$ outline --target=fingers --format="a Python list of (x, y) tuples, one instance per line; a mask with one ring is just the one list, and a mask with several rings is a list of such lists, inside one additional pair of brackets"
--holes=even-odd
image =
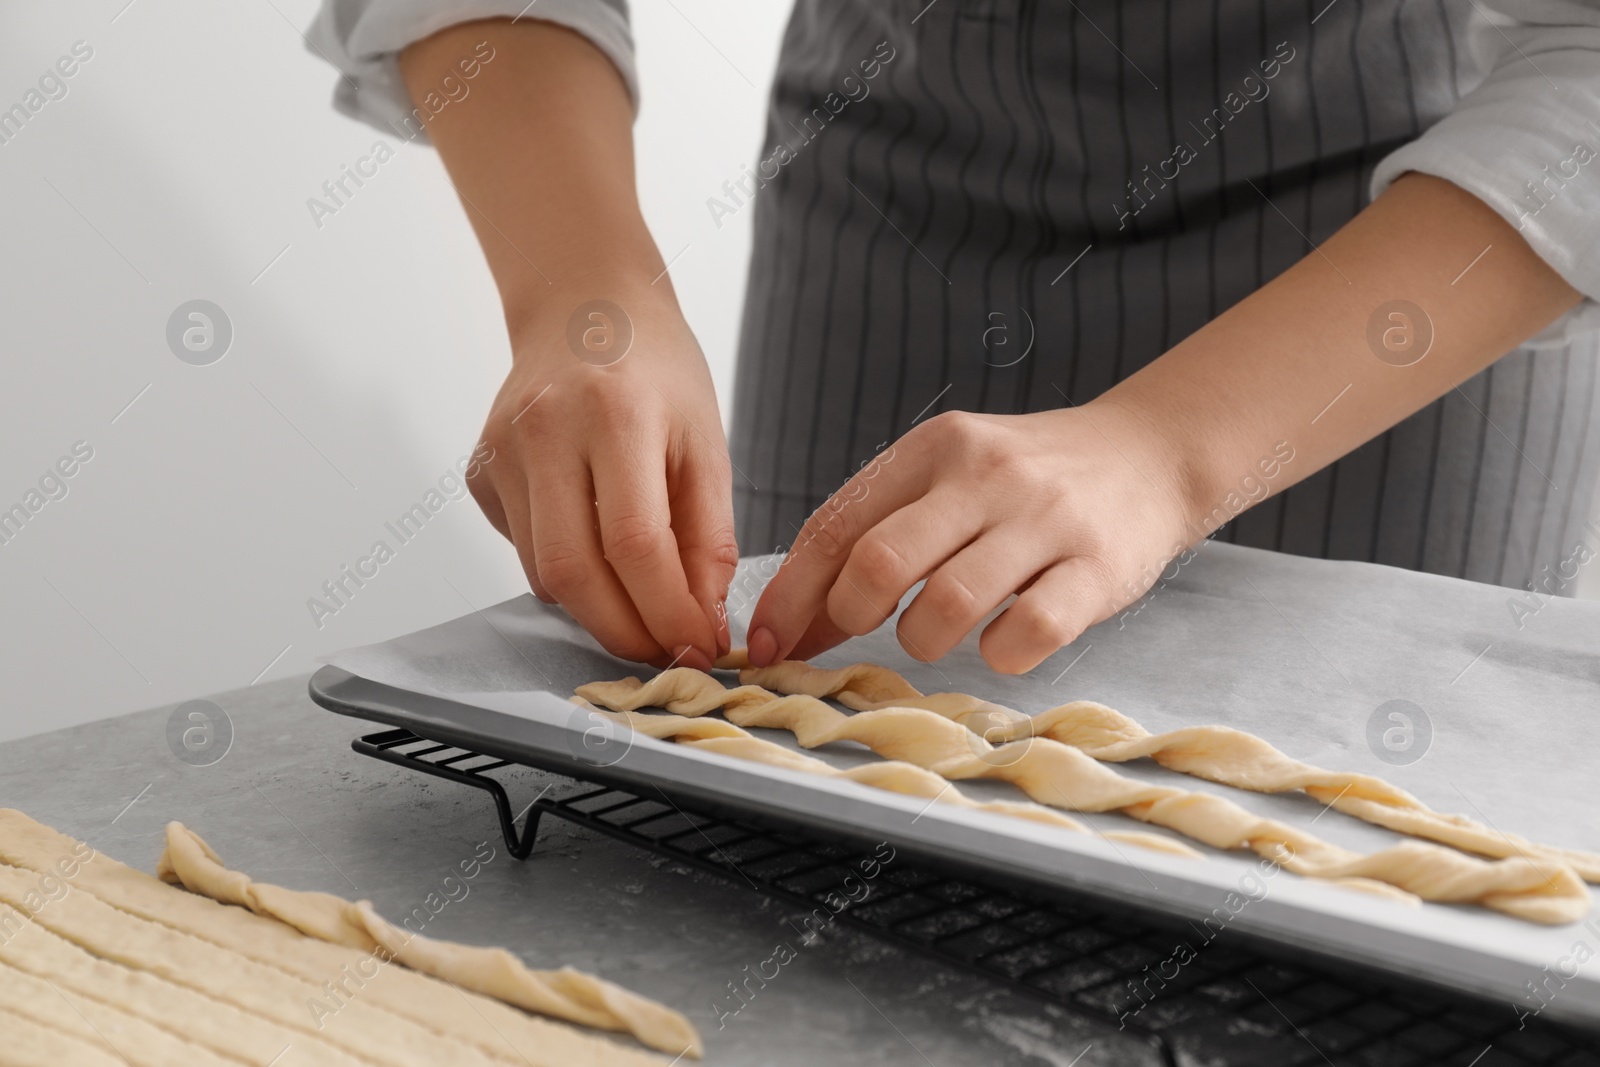
[(894, 614), (907, 591), (957, 553), (980, 532), (983, 516), (950, 494), (935, 491), (884, 518), (856, 541), (838, 578), (828, 594), (826, 615), (839, 630), (856, 637), (871, 632)]
[(537, 572), (537, 559), (532, 537), (526, 485), (522, 472), (517, 467), (502, 466), (491, 476), (481, 469), (467, 480), (469, 490), (492, 526), (514, 546), (532, 591), (542, 602), (554, 604), (556, 600), (540, 582)]
[(725, 452), (718, 456), (709, 446), (698, 447), (691, 441), (677, 461), (678, 472), (669, 485), (672, 519), (679, 556), (689, 591), (713, 627), (718, 656), (727, 652), (730, 645), (725, 600), (739, 560), (732, 513), (730, 468)]
[(655, 643), (677, 658), (680, 665), (709, 669), (717, 654), (715, 622), (692, 596), (672, 523), (672, 509), (668, 498), (665, 448), (616, 435), (596, 441), (590, 469), (594, 478), (604, 561), (614, 573)]
[(604, 558), (588, 470), (579, 456), (571, 454), (561, 460), (547, 459), (530, 479), (530, 520), (538, 578), (543, 585), (608, 652), (625, 660), (659, 661), (665, 652), (639, 616), (624, 587)]
[(825, 613), (830, 593), (860, 537), (888, 516), (920, 497), (924, 491), (925, 474), (907, 458), (901, 458), (893, 470), (874, 469), (874, 480), (858, 474), (812, 514), (752, 613), (748, 646), (751, 662), (761, 667), (787, 657), (797, 645), (814, 618)]
[(901, 644), (913, 658), (926, 662), (941, 658), (965, 638), (996, 607), (1028, 582), (1048, 560), (1033, 543), (1021, 535), (1015, 527), (1002, 526), (984, 533), (933, 572), (910, 605), (901, 613), (896, 630)]
[[(513, 540), (512, 530), (500, 492), (489, 477), (485, 477), (480, 472), (479, 476), (468, 480), (468, 487), (480, 509), (491, 524), (501, 535), (509, 540)], [(523, 516), (525, 520), (526, 509), (524, 500)]]
[(798, 660), (809, 659), (838, 645), (852, 636), (834, 625), (825, 611), (815, 616), (800, 639), (788, 654), (787, 658)]
[(1046, 568), (1018, 599), (982, 632), (979, 648), (988, 664), (1000, 673), (1019, 674), (1032, 669), (1053, 653), (1073, 641), (1103, 614), (1106, 602), (1104, 577), (1087, 557), (1072, 557)]

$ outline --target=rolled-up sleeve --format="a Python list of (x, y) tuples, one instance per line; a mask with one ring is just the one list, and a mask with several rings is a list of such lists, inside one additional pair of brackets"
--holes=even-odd
[(1419, 137), (1382, 159), (1372, 177), (1371, 193), (1375, 197), (1400, 175), (1413, 170), (1446, 179), (1477, 196), (1516, 227), (1536, 253), (1587, 299), (1540, 334), (1533, 343), (1557, 343), (1600, 327), (1600, 157), (1600, 3), (1585, 0), (1486, 0), (1475, 5), (1466, 63), (1478, 63), (1482, 80), (1462, 96), (1453, 110)]
[(499, 17), (552, 22), (579, 32), (609, 57), (621, 74), (637, 113), (638, 88), (627, 0), (445, 0), (324, 0), (306, 36), (310, 49), (338, 69), (341, 75), (334, 91), (333, 105), (340, 112), (411, 140), (427, 139), (399, 70), (398, 55), (406, 46), (447, 27), (463, 22)]

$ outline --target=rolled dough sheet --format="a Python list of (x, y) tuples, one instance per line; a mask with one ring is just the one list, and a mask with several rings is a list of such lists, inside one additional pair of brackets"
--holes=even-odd
[[(8, 989), (5, 1006), (66, 1039), (78, 1040), (73, 1031), (56, 1031), (60, 1010), (36, 997), (10, 996), (11, 987), (25, 994), (41, 981), (61, 989), (60, 997), (96, 1003), (132, 1021), (125, 1055), (168, 1038), (197, 1045), (203, 1053), (179, 1059), (149, 1053), (151, 1062), (225, 1062), (293, 1067), (297, 1064), (414, 1065), (641, 1067), (667, 1060), (591, 1033), (515, 1011), (505, 1005), (393, 964), (374, 969), (367, 953), (307, 937), (284, 923), (176, 889), (13, 812), (0, 810), (0, 989)], [(8, 1062), (0, 1041), (0, 1063)]]
[(354, 1067), (370, 1062), (344, 1052), (317, 1036), (310, 1036), (263, 1019), (222, 1000), (173, 984), (158, 976), (100, 958), (39, 925), (31, 923), (0, 946), (0, 964), (12, 972), (50, 982), (77, 1002), (87, 999), (117, 1006), (119, 1010), (157, 1026), (166, 1025), (196, 1045), (255, 1067), (266, 1067), (283, 1049), (295, 1043), (308, 1061), (335, 1067)]

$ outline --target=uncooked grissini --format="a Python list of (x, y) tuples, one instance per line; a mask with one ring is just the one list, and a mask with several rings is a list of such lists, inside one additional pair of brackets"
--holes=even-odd
[(166, 847), (157, 865), (157, 877), (226, 904), (234, 904), (289, 924), (307, 935), (369, 953), (381, 951), (408, 968), (534, 1012), (594, 1028), (629, 1032), (647, 1045), (676, 1054), (687, 1052), (697, 1057), (703, 1052), (693, 1026), (679, 1013), (598, 978), (570, 968), (553, 971), (530, 970), (505, 949), (470, 946), (436, 940), (395, 927), (377, 915), (368, 901), (350, 902), (329, 893), (296, 891), (254, 882), (245, 874), (227, 869), (203, 840), (177, 822), (167, 826)]
[[(1077, 832), (1092, 832), (1082, 823), (1042, 805), (1008, 801), (979, 802), (970, 799), (939, 775), (907, 762), (889, 760), (843, 769), (757, 737), (724, 719), (643, 714), (599, 708), (581, 696), (574, 696), (571, 700), (647, 736), (806, 773), (849, 780), (880, 789), (949, 804), (1010, 815)], [(1176, 855), (1199, 859), (1200, 853), (1181, 842), (1159, 835), (1137, 832), (1109, 832), (1104, 837)]]
[[(160, 869), (198, 891), (186, 892), (124, 865), (15, 811), (0, 810), (0, 1004), (19, 1019), (20, 1043), (0, 1042), (0, 1064), (118, 1063), (153, 1067), (173, 1063), (356, 1067), (450, 1063), (506, 1067), (644, 1067), (667, 1059), (509, 1006), (495, 998), (508, 991), (518, 1001), (541, 999), (547, 1012), (585, 1017), (586, 1024), (630, 1031), (676, 1055), (699, 1051), (699, 1041), (688, 1021), (667, 1009), (575, 971), (538, 972), (476, 955), (484, 951), (430, 940), (413, 955), (418, 938), (339, 898), (262, 886), (224, 868), (199, 838), (174, 823)], [(433, 967), (441, 979), (413, 970), (404, 962)], [(548, 983), (543, 993), (528, 992), (529, 979)], [(63, 1001), (75, 1008), (72, 1019), (58, 1010)], [(222, 903), (201, 892), (246, 904)], [(0, 1020), (9, 1038), (12, 1019)]]
[(1030, 715), (962, 693), (923, 694), (892, 669), (865, 663), (829, 671), (792, 660), (762, 668), (750, 668), (745, 660), (739, 681), (783, 694), (835, 699), (853, 710), (866, 711), (890, 707), (914, 707), (934, 711), (1000, 743), (1042, 736), (1076, 747), (1100, 761), (1121, 762), (1147, 757), (1169, 769), (1247, 790), (1266, 793), (1300, 791), (1344, 813), (1393, 830), (1494, 858), (1539, 857), (1568, 865), (1587, 881), (1600, 884), (1600, 854), (1543, 845), (1487, 827), (1462, 816), (1436, 812), (1402, 789), (1371, 775), (1328, 771), (1290, 757), (1257, 736), (1225, 726), (1190, 727), (1153, 735), (1124, 714), (1096, 702), (1076, 701)]
[(1582, 879), (1569, 866), (1549, 859), (1512, 858), (1489, 862), (1429, 843), (1403, 842), (1367, 856), (1345, 850), (1281, 822), (1261, 817), (1219, 796), (1142, 783), (1122, 776), (1075, 747), (1044, 737), (1002, 752), (952, 719), (923, 708), (892, 706), (846, 715), (808, 693), (780, 696), (755, 684), (726, 688), (713, 676), (692, 668), (673, 668), (644, 683), (635, 678), (582, 685), (577, 695), (618, 712), (658, 706), (681, 716), (698, 717), (716, 709), (737, 726), (788, 729), (805, 748), (851, 739), (890, 759), (905, 760), (948, 779), (993, 778), (1013, 783), (1034, 799), (1054, 807), (1091, 812), (1119, 811), (1154, 825), (1164, 826), (1219, 849), (1249, 849), (1297, 874), (1322, 879), (1372, 879), (1431, 901), (1479, 904), (1526, 920), (1552, 924), (1576, 921), (1589, 911), (1590, 897)]

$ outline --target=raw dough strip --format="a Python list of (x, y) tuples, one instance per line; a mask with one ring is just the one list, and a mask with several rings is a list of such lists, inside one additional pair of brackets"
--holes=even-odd
[(1255, 735), (1224, 726), (1191, 727), (1153, 735), (1129, 717), (1097, 702), (1077, 701), (1030, 715), (961, 693), (922, 694), (899, 674), (885, 667), (863, 663), (830, 672), (802, 662), (788, 661), (767, 667), (741, 669), (740, 681), (780, 693), (832, 698), (858, 712), (893, 706), (926, 708), (965, 725), (992, 741), (1007, 742), (1034, 736), (1047, 737), (1080, 749), (1100, 761), (1121, 762), (1147, 757), (1168, 769), (1262, 794), (1300, 791), (1346, 814), (1386, 828), (1493, 858), (1542, 858), (1570, 866), (1587, 882), (1600, 883), (1600, 854), (1539, 844), (1494, 830), (1465, 817), (1437, 812), (1409, 793), (1381, 779), (1365, 774), (1328, 771), (1292, 758)]
[[(404, 1022), (414, 1022), (446, 1040), (473, 1047), (502, 1062), (524, 1067), (660, 1067), (665, 1061), (647, 1053), (511, 1007), (483, 995), (458, 989), (453, 995), (435, 979), (402, 967), (385, 967), (359, 991), (362, 1000)], [(370, 954), (307, 937), (283, 922), (172, 887), (107, 855), (91, 852), (91, 858), (77, 865), (66, 879), (76, 891), (92, 896), (126, 914), (158, 923), (319, 986), (347, 969), (359, 973)], [(0, 808), (0, 862), (44, 875), (83, 851), (80, 843), (14, 810)], [(196, 1028), (222, 1018), (224, 1036), (241, 1034), (248, 1024), (271, 1025), (215, 1001), (210, 1014), (186, 1013)], [(124, 974), (158, 983), (176, 995), (190, 992), (138, 971), (115, 968)], [(338, 1051), (323, 1043), (325, 1057)], [(99, 966), (114, 966), (84, 955)], [(283, 1047), (279, 1041), (268, 1058)]]
[(396, 927), (377, 915), (368, 901), (351, 902), (326, 893), (296, 891), (252, 881), (246, 874), (227, 869), (202, 838), (178, 822), (167, 825), (166, 847), (157, 864), (157, 877), (224, 903), (239, 905), (261, 915), (276, 918), (312, 937), (371, 953), (380, 949), (405, 966), (531, 1011), (593, 1028), (629, 1032), (646, 1045), (676, 1055), (702, 1056), (704, 1048), (694, 1027), (683, 1014), (603, 980), (571, 968), (549, 971), (531, 970), (506, 949), (471, 946), (431, 939)]
[[(181, 1031), (186, 1039), (220, 1054), (230, 1055), (256, 1067), (267, 1067), (292, 1042), (298, 1052), (278, 1067), (294, 1067), (296, 1060), (314, 1062), (321, 1067), (369, 1067), (377, 1062), (343, 1051), (317, 1035), (286, 1028), (233, 1005), (149, 973), (94, 956), (81, 947), (30, 920), (8, 941), (0, 942), (0, 967), (49, 981), (76, 996), (107, 1004), (169, 1031)], [(0, 919), (10, 910), (0, 906)]]
[[(1008, 801), (981, 802), (972, 800), (939, 775), (904, 761), (876, 761), (845, 770), (754, 736), (725, 719), (643, 714), (631, 711), (608, 711), (576, 695), (571, 700), (644, 735), (744, 759), (820, 776), (841, 778), (884, 790), (964, 807), (1009, 815), (1080, 833), (1096, 833), (1082, 823), (1042, 805)], [(1201, 854), (1186, 844), (1162, 835), (1139, 832), (1108, 832), (1105, 838), (1188, 858), (1202, 859)]]
[(846, 715), (810, 695), (777, 696), (753, 684), (726, 690), (714, 677), (692, 668), (673, 668), (642, 684), (637, 678), (580, 686), (578, 696), (621, 712), (655, 705), (692, 718), (717, 707), (736, 725), (789, 729), (806, 749), (838, 740), (855, 740), (889, 759), (903, 759), (950, 779), (993, 778), (1012, 782), (1034, 799), (1055, 807), (1094, 812), (1119, 811), (1151, 824), (1163, 826), (1220, 849), (1248, 848), (1299, 875), (1324, 879), (1367, 878), (1392, 885), (1429, 901), (1479, 904), (1530, 921), (1555, 924), (1577, 921), (1590, 910), (1588, 888), (1569, 866), (1520, 858), (1488, 862), (1434, 845), (1406, 841), (1369, 855), (1353, 854), (1276, 820), (1262, 818), (1219, 796), (1139, 783), (1120, 775), (1078, 749), (1047, 738), (1035, 738), (1015, 753), (999, 750), (960, 724), (923, 708), (892, 707)]
[[(10, 1011), (28, 1017), (35, 1022), (80, 1039), (126, 1060), (131, 1067), (167, 1067), (172, 1064), (182, 1064), (186, 1067), (241, 1067), (250, 1061), (222, 1054), (168, 1032), (128, 1011), (82, 995), (69, 999), (65, 991), (52, 981), (0, 964), (0, 999)], [(294, 1067), (291, 1061), (281, 1067)]]
[(116, 1055), (106, 1052), (96, 1044), (65, 1034), (15, 1011), (7, 1004), (0, 1004), (0, 1031), (5, 1037), (0, 1043), (0, 1064), (4, 1067), (62, 1067), (65, 1063), (77, 1067), (127, 1067), (126, 1062)]

